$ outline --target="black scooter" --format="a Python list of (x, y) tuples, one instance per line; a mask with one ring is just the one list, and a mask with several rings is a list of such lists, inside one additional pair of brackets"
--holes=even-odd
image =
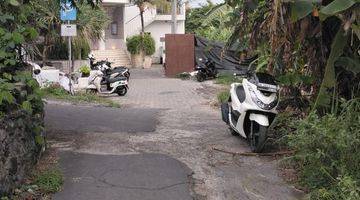
[(218, 72), (215, 66), (215, 62), (211, 60), (207, 59), (199, 58), (196, 63), (195, 70), (196, 77), (198, 82), (202, 82), (205, 80), (212, 78), (216, 78)]
[(111, 62), (104, 60), (96, 62), (94, 57), (91, 53), (89, 56), (90, 64), (90, 68), (93, 70), (101, 70), (105, 76), (109, 76), (114, 73), (119, 73), (125, 77), (126, 77), (128, 81), (130, 77), (130, 73), (129, 69), (123, 66), (119, 66), (114, 68), (111, 67)]

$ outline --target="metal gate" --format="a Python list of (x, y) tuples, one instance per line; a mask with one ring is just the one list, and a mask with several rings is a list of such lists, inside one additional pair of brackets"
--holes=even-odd
[(165, 52), (166, 56), (165, 63), (165, 75), (168, 77), (174, 77), (178, 74), (184, 72), (190, 72), (194, 70), (195, 62), (195, 49), (194, 45), (195, 45), (194, 34), (165, 34)]

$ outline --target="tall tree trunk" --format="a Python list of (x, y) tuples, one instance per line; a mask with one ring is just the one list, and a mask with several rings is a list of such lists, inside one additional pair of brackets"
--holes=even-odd
[(142, 4), (139, 8), (140, 10), (141, 26), (141, 36), (140, 53), (142, 60), (143, 65), (144, 63), (145, 58), (144, 51), (144, 37), (143, 39), (145, 31), (144, 18), (143, 13), (144, 15), (144, 7)]
[(143, 13), (144, 15), (144, 9), (142, 8), (140, 8), (140, 12), (141, 24), (141, 35), (143, 35), (145, 31), (144, 28), (145, 28), (144, 25), (144, 18)]

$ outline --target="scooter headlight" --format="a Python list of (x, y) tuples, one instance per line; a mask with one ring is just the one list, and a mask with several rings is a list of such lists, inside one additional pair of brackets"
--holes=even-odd
[(257, 106), (264, 110), (270, 110), (272, 109), (277, 105), (278, 101), (278, 96), (276, 95), (275, 99), (271, 103), (267, 104), (261, 101), (258, 97), (256, 93), (251, 87), (252, 86), (247, 87), (249, 88), (250, 95), (252, 100), (254, 101), (252, 102), (255, 102)]

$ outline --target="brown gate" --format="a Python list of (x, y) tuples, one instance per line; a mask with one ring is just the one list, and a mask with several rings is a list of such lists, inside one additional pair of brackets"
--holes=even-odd
[(184, 72), (190, 72), (194, 70), (195, 63), (194, 34), (165, 34), (165, 55), (166, 53), (165, 62), (165, 75), (168, 77), (174, 77), (178, 74)]

